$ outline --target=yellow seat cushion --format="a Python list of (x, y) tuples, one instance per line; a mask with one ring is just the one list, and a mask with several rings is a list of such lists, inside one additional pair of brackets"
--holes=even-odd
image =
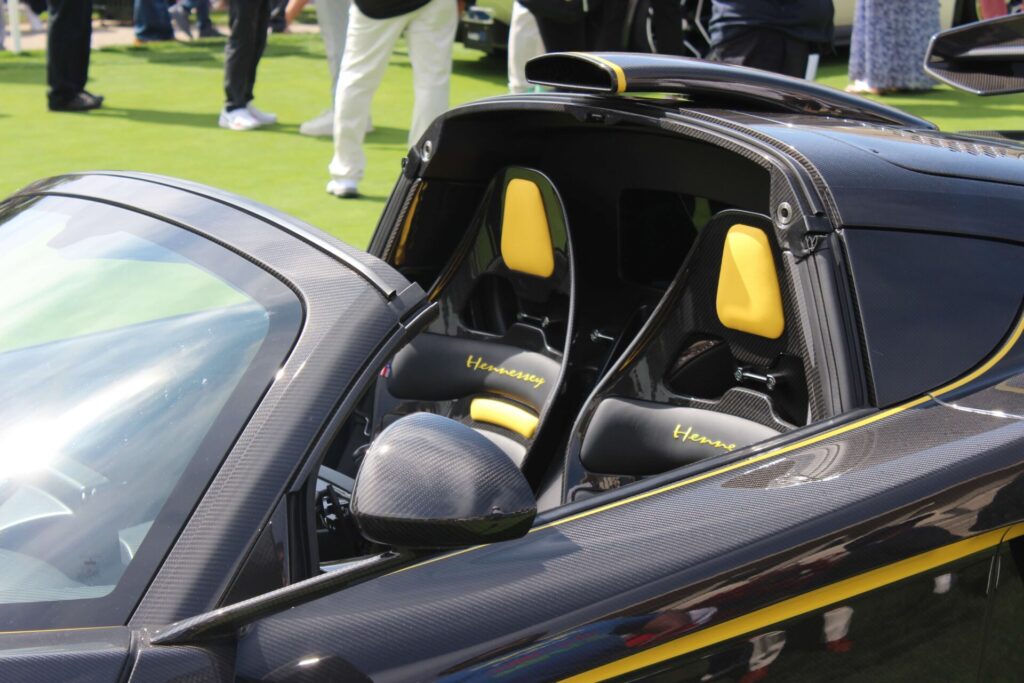
[(528, 410), (504, 401), (487, 398), (474, 398), (470, 405), (470, 417), (475, 421), (482, 422), (499, 426), (519, 434), (525, 438), (531, 438), (534, 434), (539, 423), (539, 417)]
[(716, 302), (717, 314), (722, 324), (728, 328), (772, 339), (780, 338), (784, 330), (784, 315), (777, 272), (767, 234), (762, 230), (746, 225), (738, 224), (731, 227), (726, 236), (721, 265)]
[(550, 277), (554, 272), (554, 254), (548, 220), (540, 190), (536, 183), (526, 179), (514, 178), (506, 185), (502, 215), (501, 252), (505, 265), (513, 271), (544, 278)]

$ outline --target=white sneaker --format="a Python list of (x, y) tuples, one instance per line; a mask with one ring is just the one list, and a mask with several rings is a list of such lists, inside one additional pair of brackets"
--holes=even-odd
[(278, 119), (276, 114), (264, 112), (253, 105), (250, 103), (245, 107), (251, 116), (258, 121), (260, 125), (272, 125), (277, 123)]
[(325, 186), (328, 193), (341, 198), (351, 198), (359, 196), (357, 181), (349, 179), (333, 179)]
[(326, 109), (321, 114), (314, 118), (301, 124), (299, 128), (299, 133), (303, 135), (318, 137), (328, 137), (333, 135), (333, 124), (334, 120), (333, 109)]
[(219, 122), (220, 127), (232, 130), (241, 131), (251, 130), (260, 127), (262, 124), (252, 115), (248, 109), (243, 107), (229, 111), (224, 110), (220, 113)]

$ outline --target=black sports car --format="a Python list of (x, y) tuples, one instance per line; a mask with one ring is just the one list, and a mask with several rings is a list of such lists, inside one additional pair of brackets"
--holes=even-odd
[[(760, 72), (652, 55), (571, 55), (539, 57), (528, 75), (554, 92), (481, 101), (441, 116), (409, 155), (366, 255), (259, 204), (185, 181), (121, 172), (82, 173), (40, 181), (0, 203), (0, 679), (7, 681), (573, 680), (736, 681), (1020, 680), (1024, 583), (1024, 146), (1004, 136), (950, 135), (908, 114), (816, 85)], [(966, 47), (936, 42), (932, 66), (953, 81), (990, 71), (984, 83), (1013, 87), (1012, 49)], [(998, 23), (1010, 47), (1020, 23)]]

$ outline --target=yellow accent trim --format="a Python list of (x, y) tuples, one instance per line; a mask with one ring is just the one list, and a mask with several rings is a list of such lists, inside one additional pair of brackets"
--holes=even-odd
[(728, 328), (772, 339), (780, 338), (784, 330), (784, 319), (780, 289), (774, 260), (768, 238), (764, 231), (747, 225), (738, 224), (731, 227), (726, 236), (723, 252), (716, 301), (717, 314), (722, 324)]
[(620, 94), (626, 91), (627, 80), (624, 72), (621, 66), (610, 60), (596, 55), (585, 53), (571, 53), (577, 56), (581, 57), (598, 64), (610, 70), (616, 78), (616, 93)]
[[(609, 503), (532, 528), (529, 533), (534, 533), (565, 524), (664, 493), (725, 473), (746, 467), (752, 464), (818, 443), (822, 441), (869, 425), (926, 403), (937, 397), (950, 392), (982, 376), (1003, 359), (1024, 335), (1024, 316), (1021, 316), (1003, 346), (984, 363), (958, 380), (932, 392), (905, 403), (797, 442), (758, 454), (699, 475), (676, 482), (620, 500)], [(399, 573), (465, 554), (487, 545), (478, 545), (434, 557), (417, 564), (399, 569), (391, 573)], [(1024, 535), (1024, 523), (1010, 528), (1006, 540)]]
[(473, 371), (487, 372), (509, 377), (513, 379), (521, 381), (530, 385), (535, 389), (539, 389), (546, 381), (544, 378), (534, 374), (519, 370), (497, 366), (484, 360), (483, 356), (475, 356), (471, 353), (467, 356), (466, 368)]
[(426, 186), (426, 182), (422, 182), (417, 189), (405, 218), (399, 240), (394, 253), (393, 262), (395, 266), (400, 266), (404, 264), (406, 251), (406, 246), (411, 228), (411, 224), (419, 203), (422, 192)]
[(472, 400), (470, 407), (470, 416), (473, 420), (496, 425), (517, 433), (526, 438), (530, 438), (534, 435), (540, 418), (527, 410), (503, 401), (485, 398), (477, 398)]
[(636, 671), (770, 626), (802, 614), (806, 614), (950, 563), (997, 546), (1013, 527), (984, 533), (838, 582), (777, 603), (742, 616), (618, 660), (563, 680), (563, 683), (580, 683), (604, 680)]
[(514, 178), (506, 186), (503, 207), (501, 242), (501, 253), (506, 266), (511, 270), (540, 277), (550, 277), (554, 271), (554, 255), (547, 216), (540, 190), (536, 183), (526, 179)]

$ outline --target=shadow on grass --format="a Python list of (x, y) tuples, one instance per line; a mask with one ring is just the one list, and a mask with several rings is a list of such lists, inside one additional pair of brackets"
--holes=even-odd
[(46, 69), (44, 63), (29, 61), (22, 62), (14, 59), (0, 61), (0, 83), (23, 84), (33, 84), (44, 85), (46, 81)]
[[(226, 39), (211, 38), (185, 42), (162, 41), (139, 46), (116, 46), (104, 48), (104, 52), (144, 60), (150, 63), (165, 65), (183, 65), (222, 69)], [(313, 48), (313, 44), (274, 43), (272, 39), (264, 52), (263, 59), (271, 59), (283, 57), (296, 57), (320, 60), (324, 60), (324, 55)]]
[[(505, 86), (507, 79), (507, 68), (504, 60), (491, 56), (481, 54), (481, 58), (477, 59), (464, 59), (456, 58), (453, 62), (453, 74), (462, 77), (498, 86)], [(411, 63), (403, 59), (399, 60), (392, 59), (389, 63), (389, 68), (412, 69)], [(403, 52), (396, 50), (394, 56), (405, 57)]]
[[(122, 119), (149, 124), (192, 127), (201, 128), (219, 128), (218, 120), (219, 110), (214, 107), (208, 112), (182, 112), (109, 106), (105, 105), (103, 108), (90, 112), (91, 116)], [(294, 124), (277, 124), (272, 126), (262, 127), (258, 132), (263, 132), (298, 135), (298, 126)]]
[(383, 126), (375, 126), (374, 130), (366, 135), (364, 143), (371, 144), (406, 145), (408, 138), (408, 129)]

